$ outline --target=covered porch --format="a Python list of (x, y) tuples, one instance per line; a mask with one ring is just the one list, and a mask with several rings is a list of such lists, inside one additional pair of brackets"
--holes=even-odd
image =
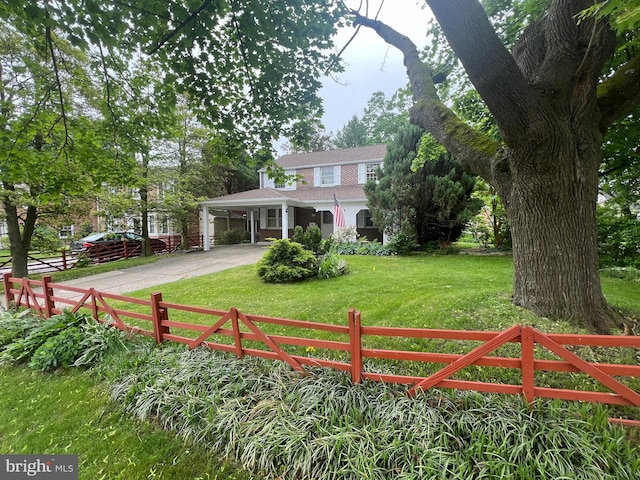
[[(209, 250), (216, 234), (210, 221), (210, 212), (215, 211), (228, 210), (245, 216), (251, 243), (265, 241), (269, 238), (291, 238), (295, 227), (299, 225), (305, 229), (311, 225), (317, 225), (321, 230), (324, 238), (328, 238), (336, 229), (334, 212), (333, 189), (328, 188), (310, 195), (311, 191), (284, 191), (268, 188), (264, 188), (211, 199), (201, 202), (201, 229), (204, 239), (204, 249)], [(375, 238), (382, 240), (382, 235), (371, 223), (367, 208), (366, 199), (348, 197), (345, 191), (338, 191), (342, 196), (340, 202), (347, 226), (356, 226), (359, 234), (371, 240)]]

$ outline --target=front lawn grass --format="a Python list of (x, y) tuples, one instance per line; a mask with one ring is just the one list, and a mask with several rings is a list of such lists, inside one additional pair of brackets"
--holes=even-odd
[(46, 374), (23, 367), (0, 366), (0, 451), (4, 454), (79, 454), (79, 480), (194, 479), (221, 479), (248, 480), (252, 477), (223, 462), (201, 447), (187, 443), (172, 433), (152, 424), (131, 419), (110, 400), (104, 384), (78, 369)]
[[(153, 292), (162, 291), (164, 301), (224, 310), (234, 307), (247, 313), (330, 323), (346, 324), (348, 308), (352, 307), (361, 312), (363, 325), (434, 328), (469, 330), (501, 330), (516, 324), (531, 325), (545, 332), (560, 332), (575, 331), (575, 327), (566, 322), (558, 322), (536, 316), (527, 310), (514, 306), (511, 302), (512, 278), (512, 258), (504, 256), (444, 256), (416, 255), (407, 257), (375, 257), (353, 256), (345, 257), (352, 271), (349, 275), (327, 280), (314, 280), (291, 284), (266, 284), (259, 279), (253, 265), (245, 266), (135, 292), (131, 296), (146, 298)], [(640, 312), (640, 283), (603, 277), (603, 288), (608, 299), (615, 307)]]

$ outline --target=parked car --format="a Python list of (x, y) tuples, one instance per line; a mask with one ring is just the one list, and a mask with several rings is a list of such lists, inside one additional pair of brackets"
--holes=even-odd
[[(70, 249), (73, 254), (84, 254), (92, 258), (97, 258), (99, 262), (114, 260), (120, 258), (127, 258), (141, 255), (143, 237), (132, 232), (119, 231), (117, 232), (101, 232), (92, 234), (75, 241), (70, 244)], [(166, 243), (160, 239), (150, 238), (151, 247), (152, 253), (160, 253), (167, 250)]]

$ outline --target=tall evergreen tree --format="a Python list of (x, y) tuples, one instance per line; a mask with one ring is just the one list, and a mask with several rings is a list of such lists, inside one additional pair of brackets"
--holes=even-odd
[(393, 142), (388, 145), (384, 163), (384, 170), (380, 171), (378, 181), (366, 182), (365, 189), (375, 225), (390, 234), (401, 232), (410, 235), (414, 235), (418, 244), (423, 246), (431, 242), (441, 243), (455, 241), (461, 234), (467, 222), (479, 210), (481, 201), (470, 198), (476, 180), (456, 163), (452, 157), (419, 127), (407, 124), (400, 129)]
[(370, 138), (367, 125), (356, 115), (353, 115), (351, 119), (344, 125), (342, 129), (338, 131), (335, 137), (334, 143), (336, 147), (342, 149), (370, 145)]

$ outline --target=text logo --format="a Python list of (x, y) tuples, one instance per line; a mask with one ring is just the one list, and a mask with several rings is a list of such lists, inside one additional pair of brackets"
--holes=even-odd
[(3, 480), (40, 479), (45, 480), (78, 480), (78, 455), (0, 455), (0, 478)]

